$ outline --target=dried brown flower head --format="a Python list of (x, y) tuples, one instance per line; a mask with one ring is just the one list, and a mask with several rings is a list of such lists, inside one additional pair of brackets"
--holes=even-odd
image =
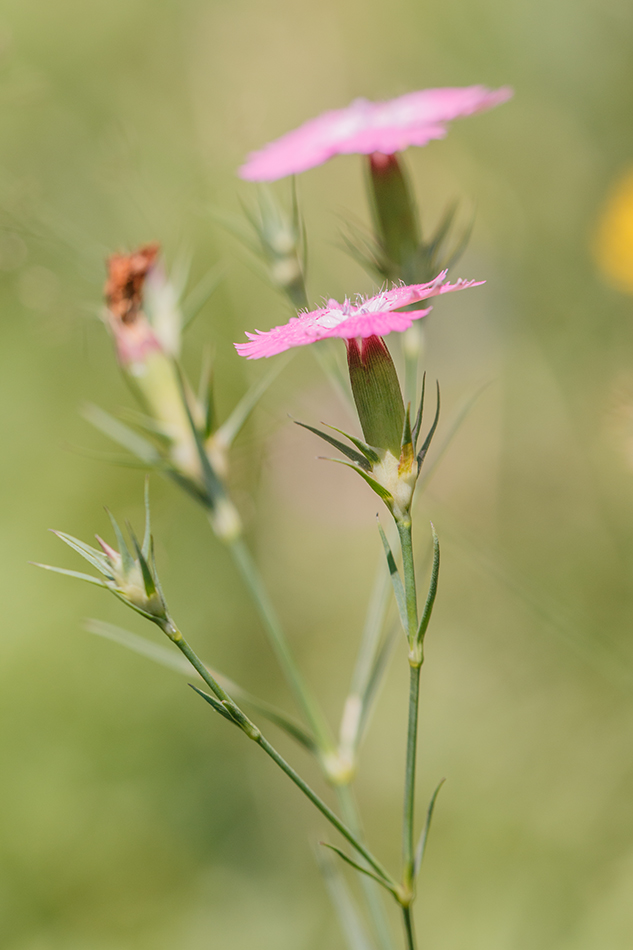
[(104, 290), (108, 308), (115, 318), (125, 324), (133, 324), (142, 306), (144, 280), (155, 262), (159, 251), (159, 243), (153, 242), (142, 246), (137, 250), (128, 254), (113, 254), (107, 259), (108, 275)]

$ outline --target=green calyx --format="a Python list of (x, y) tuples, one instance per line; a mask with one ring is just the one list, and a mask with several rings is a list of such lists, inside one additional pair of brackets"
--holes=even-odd
[(396, 155), (387, 155), (380, 153), (375, 153), (370, 156), (369, 167), (369, 188), (376, 235), (385, 257), (395, 267), (391, 279), (401, 278), (408, 269), (407, 264), (415, 258), (420, 242), (417, 210), (414, 197), (405, 172)]
[(399, 458), (405, 415), (404, 403), (394, 363), (383, 340), (377, 336), (371, 336), (359, 342), (355, 339), (347, 340), (347, 356), (352, 391), (366, 443), (377, 449), (390, 452)]
[[(355, 339), (347, 343), (353, 392), (367, 443), (335, 427), (327, 427), (350, 441), (349, 445), (329, 433), (302, 422), (296, 423), (310, 431), (341, 453), (345, 458), (330, 458), (356, 471), (385, 504), (398, 524), (410, 518), (410, 509), (418, 477), (439, 422), (439, 385), (437, 393), (437, 406), (433, 422), (419, 450), (425, 391), (424, 379), (418, 410), (412, 425), (410, 404), (405, 411), (393, 364), (383, 341), (375, 336), (361, 342), (365, 345), (362, 353)], [(369, 366), (378, 367), (378, 372), (370, 373)], [(399, 432), (395, 427), (401, 417)], [(363, 363), (363, 353), (368, 355)]]
[(403, 281), (408, 284), (425, 283), (432, 280), (441, 272), (448, 269), (459, 259), (467, 244), (472, 230), (473, 219), (463, 227), (457, 224), (458, 202), (450, 203), (431, 231), (424, 234), (414, 193), (402, 157), (397, 154), (388, 155), (376, 152), (368, 156), (366, 181), (373, 226), (370, 231), (352, 221), (347, 221), (343, 236), (343, 243), (348, 252), (372, 277), (394, 282)]

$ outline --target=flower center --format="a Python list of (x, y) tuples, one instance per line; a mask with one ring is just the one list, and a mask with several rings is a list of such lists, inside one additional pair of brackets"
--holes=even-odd
[(315, 322), (320, 326), (327, 329), (332, 329), (337, 327), (347, 319), (351, 314), (351, 308), (347, 299), (342, 306), (335, 300), (331, 299), (328, 302), (328, 307), (317, 317)]

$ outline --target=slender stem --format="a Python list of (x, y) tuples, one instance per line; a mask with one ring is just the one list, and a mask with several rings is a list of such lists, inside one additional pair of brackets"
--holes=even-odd
[(396, 521), (401, 544), (403, 564), (405, 595), (407, 614), (407, 632), (410, 650), (413, 647), (417, 632), (418, 619), (416, 585), (412, 541), (412, 530), (411, 519)]
[(403, 882), (405, 888), (413, 888), (415, 854), (414, 847), (414, 818), (418, 713), (419, 697), (420, 666), (410, 666), (410, 680), (408, 726), (406, 760), (403, 818), (403, 861), (404, 865)]
[[(381, 950), (393, 950), (393, 946), (389, 924), (383, 904), (381, 892), (377, 883), (361, 873), (360, 880), (366, 904)], [(356, 801), (350, 785), (337, 785), (337, 795), (341, 812), (345, 822), (359, 840), (364, 841), (364, 836), (361, 824)]]
[(402, 907), (406, 940), (407, 942), (406, 946), (407, 950), (416, 950), (416, 943), (413, 920), (411, 910), (411, 906), (406, 906)]
[(286, 679), (313, 732), (321, 753), (334, 753), (334, 746), (329, 727), (321, 711), (293, 657), (280, 622), (256, 565), (243, 539), (239, 538), (230, 544), (230, 551), (251, 594), (265, 629)]
[(416, 768), (420, 670), (422, 659), (417, 648), (418, 621), (416, 587), (412, 542), (411, 521), (408, 519), (397, 522), (402, 552), (409, 648), (410, 678), (407, 743), (403, 815), (403, 886), (412, 901), (415, 857), (414, 848), (414, 824)]
[(227, 711), (241, 716), (243, 722), (236, 722), (250, 738), (254, 740), (285, 773), (293, 782), (367, 862), (384, 881), (387, 888), (396, 894), (397, 886), (388, 873), (380, 863), (308, 784), (298, 774), (261, 733), (259, 729), (246, 717), (205, 666), (172, 621), (158, 624), (185, 656), (218, 698), (227, 705)]
[(314, 804), (318, 809), (369, 864), (384, 881), (387, 888), (395, 893), (397, 886), (388, 873), (351, 831), (293, 769), (262, 735), (255, 740), (264, 750)]
[(171, 629), (162, 628), (165, 632), (185, 656), (204, 681), (221, 701), (230, 701), (230, 697), (213, 676), (205, 665), (193, 650), (185, 639), (180, 631), (171, 623)]

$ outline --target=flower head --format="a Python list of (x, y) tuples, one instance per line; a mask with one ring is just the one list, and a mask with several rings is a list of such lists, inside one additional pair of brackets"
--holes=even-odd
[(53, 572), (68, 575), (111, 591), (120, 600), (145, 617), (161, 625), (170, 619), (156, 571), (150, 525), (148, 486), (146, 481), (145, 496), (146, 519), (144, 540), (141, 545), (130, 527), (131, 547), (126, 541), (117, 522), (109, 512), (118, 546), (118, 550), (96, 535), (100, 549), (95, 548), (66, 533), (58, 531), (53, 532), (66, 544), (79, 554), (101, 574), (100, 578), (91, 575), (44, 564), (37, 565)]
[(243, 179), (254, 181), (272, 181), (320, 165), (335, 155), (355, 153), (368, 154), (377, 152), (389, 155), (413, 145), (423, 146), (433, 139), (443, 138), (447, 133), (446, 122), (491, 108), (509, 99), (513, 93), (509, 87), (492, 90), (478, 86), (428, 89), (406, 94), (386, 102), (371, 102), (365, 99), (357, 99), (346, 108), (326, 112), (251, 154), (238, 172)]
[(107, 305), (106, 318), (112, 332), (120, 362), (125, 367), (142, 363), (148, 353), (162, 349), (159, 340), (142, 310), (144, 283), (155, 264), (160, 245), (153, 243), (145, 245), (131, 253), (117, 253), (110, 256), (107, 262), (108, 276), (104, 290)]
[(402, 308), (431, 297), (453, 291), (479, 285), (484, 282), (459, 280), (454, 284), (446, 282), (446, 272), (442, 272), (435, 280), (425, 284), (402, 286), (383, 292), (369, 299), (359, 298), (355, 304), (346, 299), (342, 304), (330, 299), (326, 307), (309, 312), (300, 313), (286, 324), (267, 331), (257, 331), (245, 334), (250, 338), (248, 343), (235, 344), (238, 353), (250, 359), (272, 356), (291, 348), (309, 344), (321, 339), (335, 337), (348, 340), (373, 336), (384, 336), (390, 332), (407, 330), (413, 322), (429, 313), (431, 308), (398, 312)]

